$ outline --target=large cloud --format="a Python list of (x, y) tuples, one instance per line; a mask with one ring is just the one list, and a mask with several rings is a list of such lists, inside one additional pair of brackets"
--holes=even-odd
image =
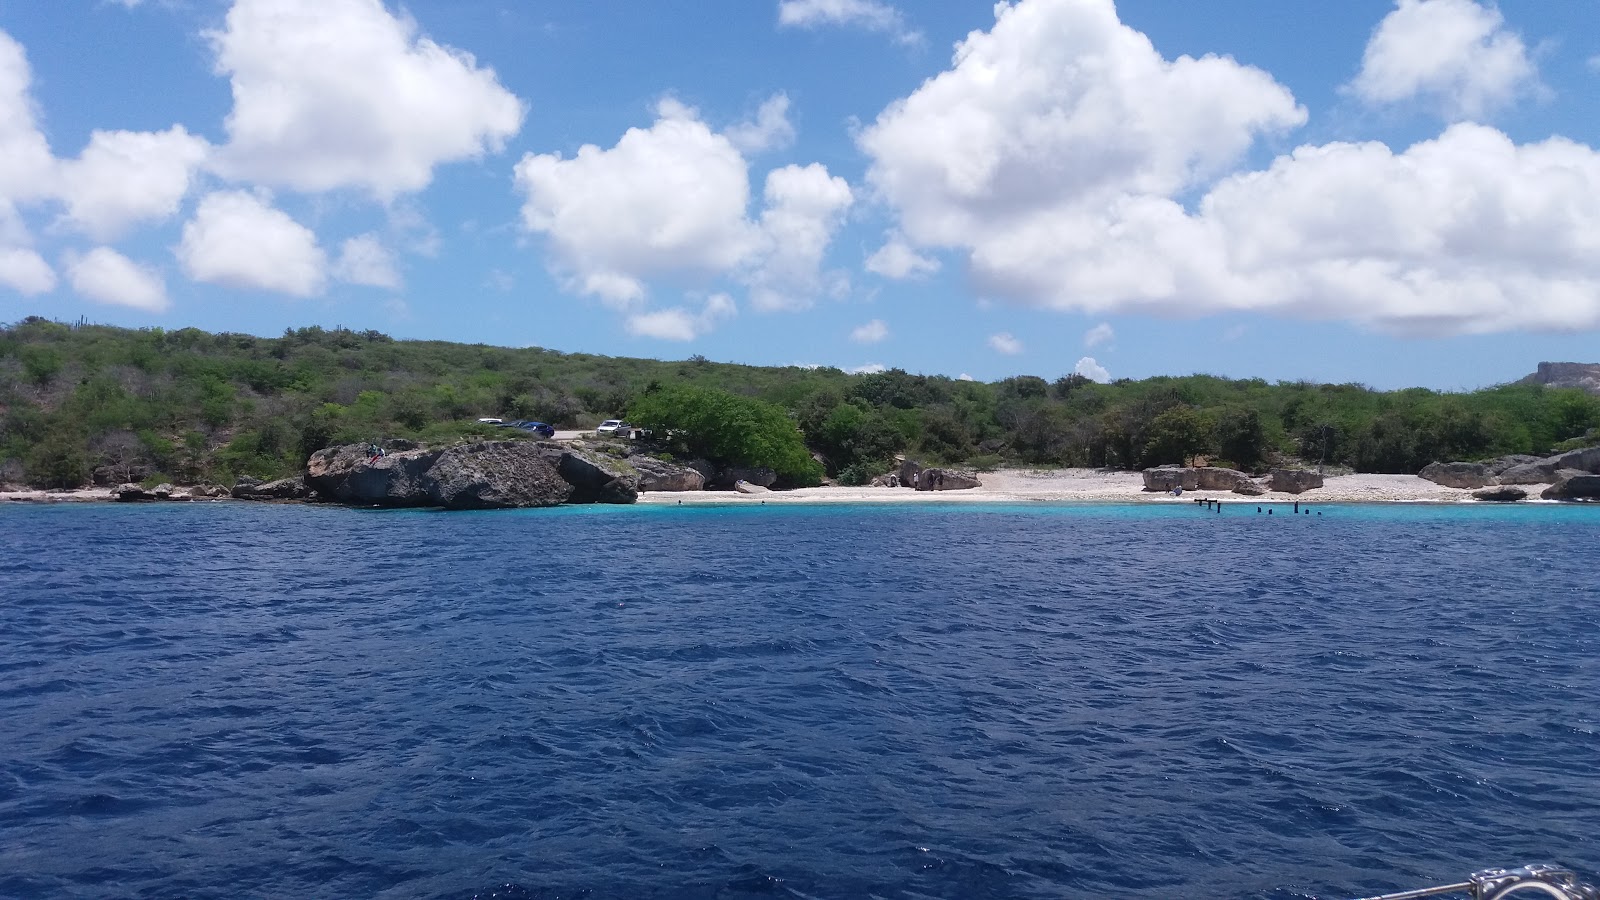
[(240, 191), (212, 193), (201, 200), (192, 220), (185, 225), (177, 254), (187, 274), (194, 280), (238, 288), (263, 290), (303, 297), (319, 294), (326, 284), (327, 258), (312, 232), (256, 194)]
[(1506, 31), (1504, 19), (1498, 9), (1469, 0), (1398, 0), (1396, 9), (1383, 19), (1366, 46), (1361, 72), (1348, 87), (1368, 104), (1383, 105), (1421, 98), (1437, 103), (1448, 117), (1476, 119), (1495, 111), (1536, 86), (1538, 77), (1519, 35)]
[(649, 128), (630, 128), (612, 149), (586, 144), (570, 159), (558, 154), (528, 155), (516, 166), (516, 183), (525, 196), (522, 214), (524, 228), (547, 238), (551, 267), (573, 292), (589, 295), (637, 315), (649, 296), (649, 283), (658, 280), (690, 285), (728, 277), (749, 284), (753, 303), (763, 309), (804, 307), (824, 286), (818, 270), (827, 245), (853, 197), (848, 185), (819, 165), (783, 167), (767, 175), (760, 220), (749, 219), (750, 177), (746, 160), (730, 138), (705, 124), (694, 110), (667, 99), (658, 105), (658, 120)]
[(114, 238), (138, 222), (164, 220), (176, 214), (180, 203), (190, 189), (196, 169), (208, 156), (209, 145), (201, 138), (189, 134), (181, 125), (161, 133), (95, 131), (79, 159), (62, 163), (61, 193), (69, 222), (101, 241)]
[(981, 293), (1030, 305), (1094, 313), (1133, 310), (1174, 317), (1236, 310), (1349, 321), (1397, 332), (1434, 335), (1524, 329), (1569, 330), (1600, 326), (1600, 153), (1562, 138), (1522, 147), (1484, 125), (1459, 125), (1400, 154), (1379, 143), (1304, 146), (1262, 171), (1225, 175), (1205, 187), (1262, 130), (1291, 126), (1303, 117), (1288, 93), (1264, 75), (1222, 59), (1163, 62), (1145, 40), (1117, 23), (1108, 1), (1024, 0), (1000, 7), (996, 28), (963, 43), (954, 67), (885, 111), (861, 139), (873, 159), (872, 182), (899, 215), (901, 233), (920, 247), (949, 247), (968, 254), (971, 275)]
[(31, 70), (22, 45), (0, 30), (0, 284), (22, 293), (32, 295), (51, 291), (57, 283), (54, 271), (32, 247), (32, 239), (17, 207), (22, 204), (50, 197), (55, 189), (56, 167), (48, 142), (38, 126), (30, 90)]
[(313, 192), (344, 188), (364, 189), (381, 198), (420, 190), (430, 183), (433, 167), (442, 162), (474, 158), (501, 148), (505, 140), (520, 130), (524, 112), (520, 101), (501, 86), (492, 70), (478, 67), (472, 56), (418, 36), (414, 22), (391, 15), (381, 0), (235, 0), (223, 30), (211, 34), (219, 72), (231, 78), (235, 105), (225, 124), (231, 141), (218, 154), (217, 169), (230, 177)]
[(1265, 73), (1222, 58), (1164, 60), (1143, 35), (1119, 23), (1111, 0), (1025, 0), (998, 4), (994, 29), (973, 34), (958, 46), (953, 68), (925, 83), (909, 97), (888, 107), (859, 139), (872, 161), (868, 179), (881, 196), (898, 210), (906, 237), (923, 245), (963, 246), (980, 230), (1087, 202), (1103, 202), (1122, 193), (1170, 195), (1233, 163), (1260, 133), (1288, 129), (1306, 118), (1290, 93)]

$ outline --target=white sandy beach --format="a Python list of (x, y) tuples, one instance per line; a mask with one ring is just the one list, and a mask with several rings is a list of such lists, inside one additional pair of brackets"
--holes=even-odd
[[(1185, 491), (1181, 496), (1145, 491), (1140, 472), (1107, 472), (1090, 469), (1035, 470), (1009, 469), (979, 474), (983, 486), (963, 491), (920, 492), (905, 488), (831, 486), (745, 495), (724, 491), (641, 494), (639, 502), (660, 504), (687, 503), (766, 502), (804, 503), (921, 502), (967, 503), (976, 502), (1119, 502), (1192, 503), (1196, 498), (1217, 499), (1238, 504), (1345, 502), (1473, 502), (1470, 490), (1444, 487), (1413, 475), (1383, 475), (1361, 474), (1326, 477), (1324, 487), (1298, 495), (1274, 492), (1254, 498), (1225, 491)], [(1527, 486), (1530, 497), (1537, 498), (1542, 486)]]

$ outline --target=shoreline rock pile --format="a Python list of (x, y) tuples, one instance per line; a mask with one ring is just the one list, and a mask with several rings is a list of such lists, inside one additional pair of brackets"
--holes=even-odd
[(1523, 455), (1501, 457), (1484, 463), (1458, 462), (1434, 462), (1420, 471), (1419, 477), (1447, 487), (1476, 490), (1473, 496), (1477, 499), (1495, 502), (1513, 502), (1527, 497), (1529, 492), (1509, 490), (1513, 486), (1550, 485), (1539, 494), (1545, 500), (1600, 500), (1600, 447), (1589, 447), (1541, 458)]
[(1292, 469), (1272, 469), (1265, 478), (1257, 479), (1241, 471), (1218, 467), (1189, 467), (1170, 465), (1143, 470), (1144, 490), (1148, 492), (1169, 492), (1179, 489), (1186, 490), (1229, 491), (1247, 496), (1260, 496), (1270, 492), (1298, 494), (1325, 486), (1323, 476), (1315, 471)]

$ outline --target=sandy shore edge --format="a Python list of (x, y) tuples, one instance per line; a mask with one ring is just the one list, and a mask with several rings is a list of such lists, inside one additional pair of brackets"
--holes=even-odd
[[(1274, 492), (1255, 498), (1224, 491), (1185, 491), (1182, 496), (1144, 491), (1142, 475), (1137, 472), (1109, 472), (1085, 469), (1045, 470), (1006, 469), (982, 474), (983, 487), (962, 491), (920, 492), (905, 488), (831, 486), (745, 495), (729, 491), (649, 492), (640, 494), (640, 504), (775, 503), (1016, 503), (1021, 502), (1190, 503), (1197, 499), (1221, 499), (1224, 503), (1255, 504), (1353, 502), (1472, 502), (1471, 490), (1444, 487), (1413, 475), (1347, 475), (1326, 477), (1324, 487), (1298, 495)], [(0, 490), (0, 502), (112, 502), (112, 492), (107, 487), (72, 491)], [(1530, 499), (1537, 499), (1544, 486), (1527, 485)]]

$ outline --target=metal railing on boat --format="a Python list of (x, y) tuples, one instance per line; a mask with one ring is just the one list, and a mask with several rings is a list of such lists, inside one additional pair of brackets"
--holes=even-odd
[(1369, 897), (1361, 900), (1420, 900), (1424, 898), (1464, 895), (1474, 900), (1501, 900), (1507, 898), (1548, 897), (1557, 900), (1600, 900), (1600, 889), (1580, 881), (1572, 871), (1551, 865), (1539, 864), (1513, 869), (1489, 869), (1474, 873), (1465, 882), (1411, 890)]

